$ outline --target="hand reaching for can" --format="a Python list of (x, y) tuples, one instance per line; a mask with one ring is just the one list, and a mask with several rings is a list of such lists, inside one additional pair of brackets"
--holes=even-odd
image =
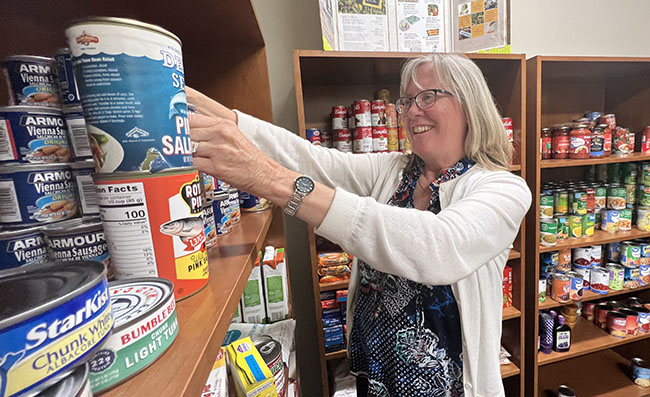
[(213, 116), (226, 119), (231, 121), (237, 124), (237, 114), (230, 109), (208, 97), (202, 93), (190, 87), (186, 86), (185, 89), (186, 91), (187, 103), (194, 105), (197, 114), (208, 116)]

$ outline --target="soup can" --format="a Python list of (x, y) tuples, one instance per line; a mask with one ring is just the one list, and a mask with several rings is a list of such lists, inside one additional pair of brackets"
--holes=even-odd
[(607, 303), (599, 303), (595, 305), (594, 323), (602, 329), (608, 329), (608, 318), (609, 312), (613, 310), (613, 307)]
[(569, 213), (569, 191), (565, 189), (559, 189), (554, 192), (554, 210), (555, 214), (561, 215), (565, 215)]
[(547, 219), (552, 219), (554, 214), (554, 199), (553, 195), (542, 195), (540, 198), (540, 218)]
[(602, 294), (608, 294), (609, 290), (610, 275), (608, 270), (598, 267), (593, 267), (590, 272), (590, 282), (589, 289), (595, 293)]
[(580, 215), (570, 215), (569, 218), (569, 237), (572, 238), (578, 238), (582, 237), (582, 216)]
[(566, 215), (555, 215), (554, 218), (558, 223), (557, 230), (557, 239), (565, 239), (569, 238), (569, 217)]
[(626, 316), (626, 333), (629, 335), (638, 335), (638, 313), (637, 311), (625, 308), (623, 308), (617, 311), (623, 314)]
[(601, 230), (606, 231), (612, 233), (618, 232), (620, 228), (620, 210), (601, 210)]
[(119, 171), (145, 171), (154, 173), (169, 168), (188, 167), (193, 165), (185, 89), (185, 82), (181, 43), (177, 36), (157, 26), (129, 19), (100, 17), (92, 17), (67, 23), (65, 33), (73, 63), (90, 142), (98, 174)]
[(310, 128), (306, 129), (306, 139), (313, 145), (320, 146), (321, 144), (321, 136), (322, 134), (320, 129), (316, 128)]
[(593, 236), (595, 231), (595, 214), (593, 213), (589, 213), (584, 215), (583, 214), (582, 225), (582, 235), (585, 236)]
[(623, 288), (624, 277), (625, 271), (624, 267), (618, 264), (609, 263), (606, 268), (609, 272), (609, 289), (615, 291), (622, 290)]
[(332, 128), (333, 132), (334, 131), (342, 129), (348, 129), (347, 111), (347, 107), (343, 105), (332, 106), (331, 114)]
[(540, 221), (540, 241), (542, 245), (547, 246), (555, 246), (557, 242), (557, 235), (556, 237), (557, 229), (557, 222), (554, 220), (547, 220), (545, 219)]
[(571, 280), (567, 275), (559, 273), (554, 273), (552, 280), (552, 299), (559, 303), (569, 303), (571, 300), (570, 291), (571, 293)]
[(607, 196), (607, 204), (608, 208), (612, 209), (621, 210), (626, 208), (627, 203), (626, 198), (627, 196), (626, 189), (617, 184), (613, 184), (608, 187)]
[(610, 335), (619, 338), (624, 338), (627, 334), (627, 315), (616, 311), (610, 311), (608, 314), (608, 328)]
[(595, 209), (596, 211), (601, 210), (606, 208), (607, 204), (606, 200), (607, 194), (607, 189), (605, 186), (601, 185), (597, 185), (595, 188)]
[(586, 302), (583, 304), (582, 311), (582, 315), (586, 320), (594, 322), (595, 310), (596, 304), (592, 302)]
[(622, 231), (628, 231), (632, 229), (632, 210), (630, 209), (624, 209), (620, 211), (620, 217), (619, 230)]
[(641, 254), (639, 245), (635, 243), (629, 241), (625, 241), (620, 243), (619, 249), (620, 255), (620, 263), (625, 266), (633, 267), (637, 267), (639, 264)]
[(9, 90), (9, 105), (29, 105), (53, 107), (59, 108), (61, 103), (57, 81), (55, 63), (53, 58), (27, 55), (13, 55), (6, 58), (3, 63), (3, 69)]

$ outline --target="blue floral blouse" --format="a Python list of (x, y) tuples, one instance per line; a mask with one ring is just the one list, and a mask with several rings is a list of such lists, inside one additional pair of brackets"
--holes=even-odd
[[(367, 377), (368, 396), (463, 396), (462, 349), (460, 317), (458, 307), (450, 286), (430, 286), (378, 271), (359, 260), (360, 285), (353, 319), (354, 323), (350, 337), (350, 351), (351, 371), (359, 377)], [(414, 191), (422, 170), (417, 166), (405, 173), (397, 189), (387, 204), (405, 208), (413, 208)], [(456, 165), (443, 171), (430, 185), (432, 193), (427, 210), (436, 214), (440, 212), (439, 185), (453, 179), (468, 171), (475, 163), (467, 159), (461, 159)]]

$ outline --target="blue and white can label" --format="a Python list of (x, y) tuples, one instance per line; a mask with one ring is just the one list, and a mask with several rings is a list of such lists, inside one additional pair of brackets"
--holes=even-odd
[(0, 225), (23, 224), (41, 224), (59, 221), (79, 216), (76, 185), (69, 166), (66, 164), (34, 165), (11, 164), (0, 166), (0, 220)]
[(59, 163), (69, 162), (71, 158), (68, 137), (68, 130), (61, 110), (52, 108), (31, 106), (10, 106), (0, 108), (0, 162), (14, 162), (40, 164)]
[(54, 58), (55, 58), (57, 70), (58, 84), (60, 92), (60, 96), (64, 107), (72, 106), (80, 106), (81, 102), (74, 75), (74, 72), (72, 64), (70, 50), (67, 48), (60, 48), (56, 53)]
[(43, 263), (48, 260), (47, 253), (47, 248), (42, 231), (37, 227), (13, 230), (0, 231), (0, 270), (4, 270), (23, 266)]
[(77, 106), (63, 109), (65, 119), (69, 134), (69, 140), (75, 160), (92, 159), (93, 155), (90, 145), (85, 120), (81, 106)]
[(30, 105), (54, 107), (60, 107), (59, 89), (56, 80), (56, 76), (54, 63), (54, 59), (46, 57), (22, 55), (15, 55), (6, 58), (3, 65), (5, 75), (9, 88), (9, 105)]
[(232, 224), (231, 219), (231, 204), (229, 196), (227, 193), (215, 196), (214, 200), (212, 204), (216, 226), (217, 236), (225, 234), (230, 233)]
[(70, 23), (65, 31), (70, 50), (94, 159), (99, 173), (110, 173), (116, 171), (143, 171), (156, 172), (169, 168), (193, 166), (186, 101), (184, 74), (180, 39), (159, 27), (132, 20), (116, 18), (94, 18)]
[(55, 261), (71, 261), (90, 260), (103, 263), (109, 269), (111, 264), (106, 240), (102, 224), (99, 218), (83, 218), (62, 222), (45, 227), (43, 231), (46, 237), (48, 251), (51, 259)]

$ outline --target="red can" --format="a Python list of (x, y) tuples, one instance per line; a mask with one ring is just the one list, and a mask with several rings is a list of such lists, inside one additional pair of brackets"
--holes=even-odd
[(625, 128), (621, 127), (615, 127), (612, 131), (612, 151), (615, 153), (629, 153), (629, 148), (627, 132), (629, 132)]
[(346, 128), (342, 129), (336, 130), (334, 132), (334, 147), (340, 151), (345, 152), (352, 152), (352, 134), (350, 130)]
[(570, 134), (570, 139), (569, 158), (574, 159), (582, 159), (589, 158), (590, 154), (591, 138), (591, 134), (590, 130), (583, 125), (579, 125), (573, 129)]
[(594, 319), (594, 323), (598, 326), (603, 329), (607, 329), (608, 325), (608, 318), (609, 312), (613, 311), (613, 307), (606, 303), (598, 303), (595, 308)]
[(329, 131), (324, 131), (321, 131), (321, 146), (328, 147), (326, 148), (331, 148), (332, 146), (332, 136)]
[(507, 135), (509, 141), (512, 142), (514, 141), (513, 125), (513, 121), (511, 117), (506, 117), (502, 118), (502, 119)]
[(609, 157), (611, 155), (612, 149), (612, 131), (607, 125), (603, 125), (604, 127), (604, 135), (605, 133), (604, 145), (605, 157)]
[(373, 152), (388, 152), (388, 143), (387, 141), (388, 131), (387, 127), (384, 126), (372, 127)]
[(594, 321), (595, 315), (595, 310), (596, 304), (592, 302), (584, 302), (583, 305), (582, 311), (582, 315), (586, 320), (590, 321)]
[(646, 153), (650, 152), (650, 126), (647, 126), (642, 129), (640, 136), (641, 138), (641, 152)]
[(388, 103), (386, 106), (386, 126), (389, 128), (397, 128), (398, 126), (398, 118), (396, 109), (396, 105), (392, 103)]
[(401, 125), (398, 129), (398, 139), (399, 151), (403, 153), (405, 153), (406, 150), (405, 145), (406, 136), (405, 127)]
[(618, 311), (626, 316), (626, 331), (628, 335), (638, 335), (638, 312), (627, 308), (623, 308)]
[(347, 109), (347, 128), (351, 130), (355, 128), (355, 119), (353, 109), (355, 104), (351, 104)]
[(387, 147), (389, 152), (395, 152), (399, 151), (399, 135), (398, 128), (390, 128), (390, 126), (387, 130)]
[(336, 130), (341, 129), (348, 128), (348, 110), (346, 106), (338, 105), (332, 107), (331, 117), (332, 119), (332, 130)]
[(608, 315), (608, 328), (610, 335), (616, 337), (620, 338), (624, 338), (627, 334), (627, 315), (623, 313), (611, 311)]
[(609, 128), (613, 131), (616, 127), (616, 119), (615, 114), (606, 114), (608, 115), (604, 115), (599, 118), (599, 123), (602, 124), (607, 124)]
[(635, 151), (636, 139), (635, 133), (630, 131), (629, 128), (626, 128), (627, 134), (628, 149), (629, 153), (631, 153)]
[(371, 153), (373, 150), (373, 127), (356, 127), (354, 130), (354, 134), (353, 151), (356, 153)]
[(387, 122), (386, 117), (387, 119), (386, 110), (387, 110), (386, 103), (382, 100), (373, 100), (371, 106), (371, 123), (373, 127), (385, 127)]
[(353, 106), (354, 121), (355, 127), (372, 127), (371, 108), (371, 102), (365, 99), (354, 101)]
[(595, 197), (596, 189), (592, 187), (590, 187), (585, 189), (587, 194), (587, 202), (586, 200), (587, 206), (587, 212), (589, 213), (593, 213), (595, 209)]
[(569, 157), (570, 139), (570, 132), (568, 127), (561, 127), (557, 128), (553, 131), (552, 144), (552, 158), (557, 159), (565, 159)]

